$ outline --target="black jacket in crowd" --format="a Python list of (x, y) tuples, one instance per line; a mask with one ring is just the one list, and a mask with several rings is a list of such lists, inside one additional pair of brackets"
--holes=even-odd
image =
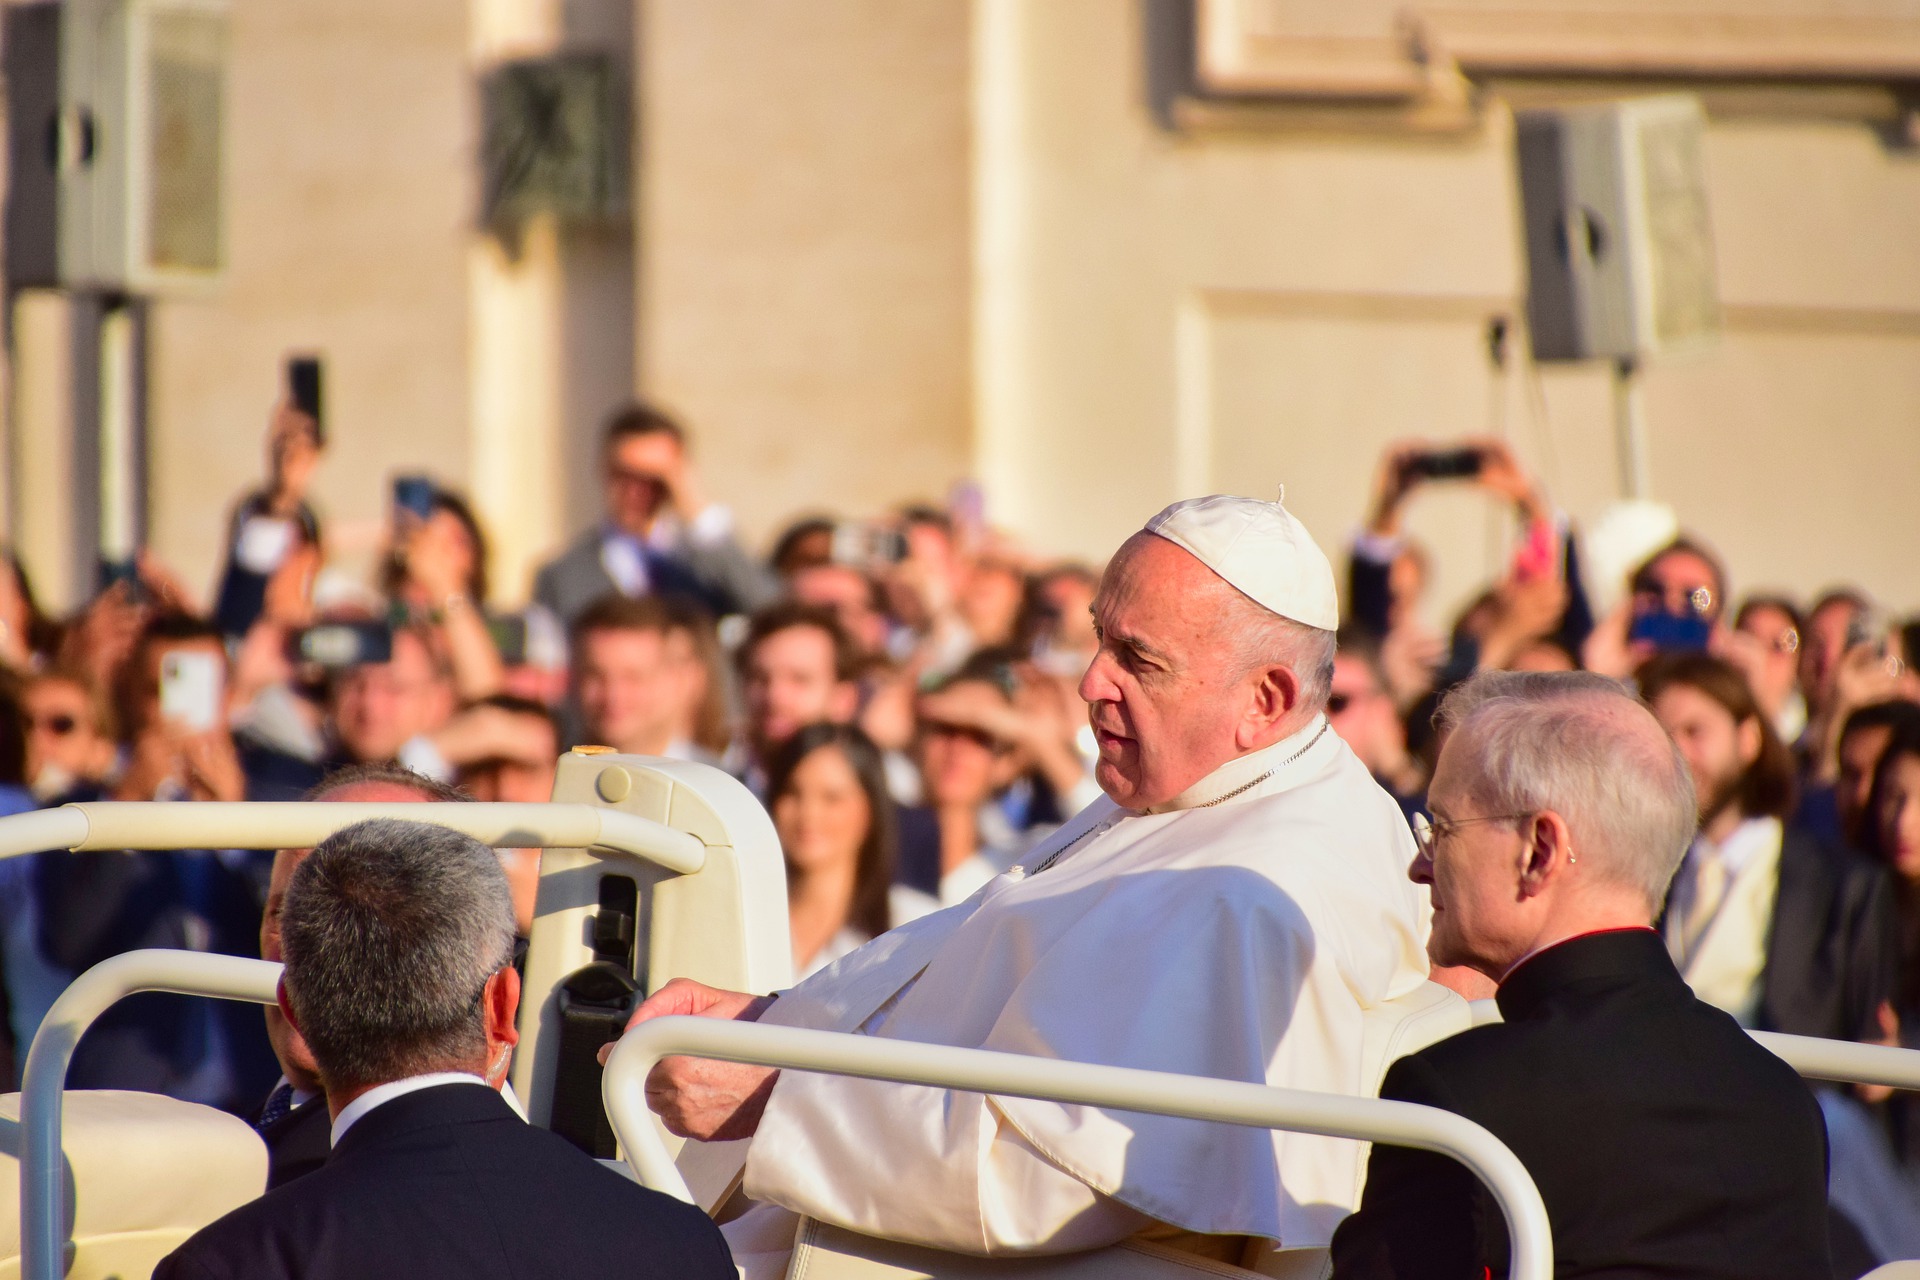
[(1892, 997), (1898, 965), (1898, 921), (1886, 870), (1866, 856), (1789, 826), (1783, 836), (1777, 893), (1762, 979), (1758, 1028), (1792, 1034), (1853, 1041), (1878, 1040), (1880, 1033), (1876, 1010)]

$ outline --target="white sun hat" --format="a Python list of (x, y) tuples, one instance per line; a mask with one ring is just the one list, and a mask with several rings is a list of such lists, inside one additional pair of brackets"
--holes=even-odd
[(1304, 526), (1278, 502), (1231, 495), (1213, 495), (1174, 503), (1149, 520), (1144, 529), (1183, 548), (1244, 595), (1279, 616), (1322, 630), (1336, 630), (1340, 621), (1335, 576), (1327, 558)]

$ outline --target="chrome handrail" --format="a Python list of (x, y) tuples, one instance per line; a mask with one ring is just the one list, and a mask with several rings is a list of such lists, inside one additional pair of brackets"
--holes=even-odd
[(459, 831), (493, 847), (600, 848), (631, 855), (680, 874), (695, 874), (706, 864), (707, 847), (692, 834), (617, 809), (582, 803), (347, 803), (297, 802), (90, 802), (0, 818), (0, 858), (47, 851), (150, 850), (215, 848), (268, 849), (309, 847), (356, 822), (381, 818), (431, 823)]
[(1452, 1113), (1421, 1105), (1042, 1058), (788, 1027), (689, 1017), (662, 1017), (632, 1028), (617, 1044), (602, 1078), (603, 1102), (629, 1165), (641, 1183), (691, 1202), (691, 1194), (669, 1155), (645, 1103), (645, 1077), (661, 1058), (674, 1054), (963, 1090), (1402, 1145), (1441, 1153), (1464, 1163), (1487, 1185), (1502, 1209), (1513, 1243), (1513, 1280), (1547, 1280), (1553, 1274), (1551, 1230), (1538, 1190), (1517, 1157), (1485, 1128)]

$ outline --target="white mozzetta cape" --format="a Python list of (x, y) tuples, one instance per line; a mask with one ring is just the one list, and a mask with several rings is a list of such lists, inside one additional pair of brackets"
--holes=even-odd
[[(1403, 815), (1341, 740), (1317, 721), (1298, 736), (1224, 766), (1157, 813), (1133, 813), (1103, 798), (967, 901), (888, 933), (789, 992), (767, 1012), (771, 1022), (1327, 1091), (1361, 1091), (1363, 1010), (1410, 992), (1427, 977), (1425, 893), (1406, 878), (1415, 847)], [(1157, 1220), (1193, 1232), (1256, 1235), (1292, 1245), (1324, 1244), (1353, 1205), (1362, 1147), (1349, 1141), (788, 1071), (781, 1074), (748, 1152), (744, 1189), (750, 1197), (866, 1233), (976, 1254), (1067, 1251), (1114, 1242)], [(761, 1205), (728, 1228), (746, 1273), (762, 1273), (750, 1258), (790, 1244), (793, 1219)], [(1056, 848), (1065, 850), (1051, 868), (1030, 875)]]

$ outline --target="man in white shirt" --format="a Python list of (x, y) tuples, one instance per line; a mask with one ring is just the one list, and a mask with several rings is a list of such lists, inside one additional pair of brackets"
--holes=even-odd
[(735, 655), (745, 716), (741, 734), (728, 754), (725, 765), (764, 801), (768, 774), (775, 757), (797, 731), (811, 723), (851, 723), (859, 704), (858, 654), (834, 613), (826, 608), (787, 599), (755, 613)]
[(589, 605), (612, 593), (632, 598), (651, 594), (688, 595), (715, 616), (750, 611), (770, 601), (780, 589), (770, 569), (745, 553), (735, 540), (732, 516), (726, 507), (706, 501), (688, 457), (686, 432), (677, 421), (653, 406), (633, 404), (616, 413), (606, 426), (602, 455), (605, 495), (605, 518), (537, 572), (533, 601), (570, 627)]
[(1706, 652), (1682, 652), (1660, 656), (1643, 667), (1639, 679), (1643, 696), (1688, 761), (1697, 791), (1700, 830), (1674, 881), (1660, 925), (1670, 953), (1696, 995), (1750, 1027), (1832, 1039), (1869, 1040), (1880, 1038), (1880, 1006), (1889, 999), (1897, 934), (1885, 872), (1862, 856), (1784, 825), (1793, 803), (1793, 762), (1739, 670)]
[(412, 1280), (481, 1280), (539, 1275), (603, 1275), (720, 1280), (732, 1271), (718, 1230), (697, 1211), (607, 1170), (555, 1134), (525, 1124), (498, 1092), (515, 1043), (520, 984), (512, 963), (515, 927), (508, 885), (493, 851), (464, 834), (427, 824), (378, 819), (349, 826), (315, 847), (293, 873), (280, 919), (285, 962), (277, 1003), (311, 1050), (331, 1118), (332, 1156), (322, 1169), (230, 1213), (191, 1237), (154, 1271), (162, 1280), (327, 1280), (400, 1275)]
[[(647, 1001), (634, 1020), (673, 1014), (731, 1017), (1343, 1092), (1371, 1087), (1361, 1028), (1367, 1010), (1412, 991), (1426, 978), (1424, 895), (1404, 878), (1414, 845), (1397, 808), (1327, 725), (1324, 714), (1337, 613), (1332, 570), (1304, 528), (1277, 503), (1218, 496), (1173, 505), (1123, 546), (1105, 573), (1093, 610), (1100, 646), (1080, 685), (1100, 751), (1095, 775), (1105, 795), (964, 903), (892, 931), (776, 1000), (675, 981)], [(743, 1193), (758, 1203), (727, 1229), (746, 1275), (779, 1275), (798, 1212), (860, 1232), (975, 1254), (1064, 1253), (1145, 1235), (1234, 1260), (1255, 1239), (1321, 1245), (1358, 1196), (1359, 1150), (1351, 1142), (672, 1057), (649, 1079), (649, 1098), (672, 1130), (707, 1140), (746, 1139)]]
[(695, 704), (703, 692), (695, 655), (676, 649), (671, 636), (680, 621), (663, 601), (650, 597), (630, 599), (615, 596), (602, 599), (587, 609), (575, 623), (571, 679), (580, 728), (578, 741), (607, 746), (624, 753), (692, 760), (709, 759), (688, 737)]

